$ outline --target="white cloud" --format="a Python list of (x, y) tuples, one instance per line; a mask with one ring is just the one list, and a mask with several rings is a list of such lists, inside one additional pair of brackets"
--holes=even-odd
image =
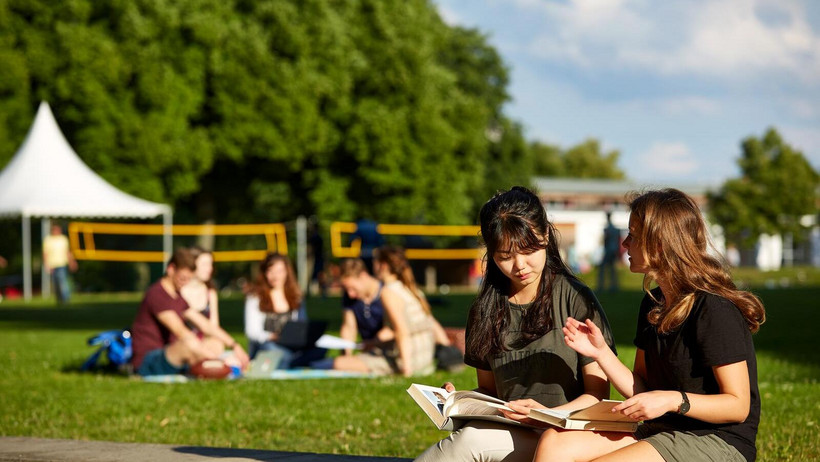
[(697, 96), (686, 96), (682, 97), (672, 97), (658, 101), (657, 104), (661, 112), (667, 115), (676, 116), (682, 115), (713, 116), (719, 114), (722, 109), (721, 103), (714, 99)]
[(671, 176), (684, 176), (693, 172), (699, 166), (699, 162), (694, 157), (686, 144), (679, 142), (656, 142), (642, 155), (642, 160), (652, 173)]
[(647, 69), (665, 75), (702, 75), (736, 81), (755, 77), (760, 73), (788, 73), (808, 84), (815, 84), (820, 75), (820, 37), (807, 21), (805, 7), (797, 0), (711, 0), (707, 2), (692, 2), (684, 0), (657, 2), (645, 0), (572, 0), (560, 3), (543, 0), (512, 0), (517, 7), (542, 15), (547, 22), (540, 35), (532, 39), (529, 47), (532, 54), (543, 59), (564, 61), (588, 67)]
[(440, 16), (445, 23), (450, 26), (456, 26), (463, 25), (464, 21), (453, 9), (447, 6), (442, 5), (438, 5), (437, 8)]

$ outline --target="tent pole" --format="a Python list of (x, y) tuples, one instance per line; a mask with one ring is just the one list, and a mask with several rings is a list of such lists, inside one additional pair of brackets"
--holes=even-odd
[(32, 274), (31, 251), (30, 217), (25, 212), (22, 216), (23, 264), (23, 280), (24, 298), (25, 302), (30, 302), (32, 297)]
[(305, 217), (301, 215), (296, 218), (297, 244), (297, 273), (299, 286), (304, 293), (307, 293), (309, 281), (309, 276), (307, 272), (307, 221)]
[(163, 267), (169, 261), (173, 250), (173, 213), (170, 208), (163, 213), (163, 252), (164, 256), (162, 261)]
[[(51, 279), (50, 275), (46, 268), (44, 260), (41, 264), (41, 298), (49, 298), (51, 294), (51, 289), (50, 285)], [(50, 218), (44, 217), (41, 222), (41, 242), (45, 242), (46, 237), (50, 234), (51, 224)]]

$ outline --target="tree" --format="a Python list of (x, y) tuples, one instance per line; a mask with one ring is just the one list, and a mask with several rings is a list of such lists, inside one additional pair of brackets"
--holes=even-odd
[(0, 3), (0, 165), (19, 145), (39, 100), (49, 100), (67, 137), (85, 162), (118, 188), (147, 199), (172, 203), (181, 219), (228, 222), (287, 221), (299, 214), (314, 214), (325, 220), (348, 220), (367, 215), (383, 221), (435, 223), (471, 223), (488, 190), (527, 180), (530, 158), (519, 126), (502, 115), (502, 106), (507, 100), (507, 70), (497, 52), (477, 30), (446, 26), (428, 0), (357, 0), (338, 2), (319, 0), (182, 0), (173, 2), (102, 0), (74, 0), (70, 2), (7, 0)]
[(742, 153), (738, 161), (741, 171), (740, 178), (727, 180), (718, 192), (709, 194), (710, 212), (714, 221), (722, 226), (729, 242), (745, 245), (752, 245), (760, 234), (792, 234), (800, 240), (804, 227), (799, 223), (802, 216), (817, 213), (818, 191), (820, 177), (801, 153), (785, 142), (775, 128), (769, 128), (761, 139), (751, 136), (741, 142)]
[(587, 178), (620, 179), (625, 178), (625, 174), (617, 165), (620, 154), (616, 149), (608, 152), (603, 152), (599, 141), (591, 138), (565, 150), (561, 150), (558, 146), (535, 142), (530, 145), (534, 158), (536, 175), (554, 177)]

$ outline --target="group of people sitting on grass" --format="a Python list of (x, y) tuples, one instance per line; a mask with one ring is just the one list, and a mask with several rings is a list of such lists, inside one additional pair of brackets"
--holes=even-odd
[(375, 277), (369, 273), (361, 258), (342, 261), (343, 319), (339, 337), (353, 345), (361, 337), (361, 353), (348, 348), (335, 358), (324, 358), (328, 350), (313, 345), (297, 348), (281, 344), (279, 336), (288, 322), (308, 321), (307, 309), (291, 263), (285, 255), (270, 253), (259, 265), (259, 271), (245, 300), (244, 323), (248, 346), (247, 352), (233, 337), (220, 327), (218, 301), (213, 281), (213, 254), (198, 247), (176, 249), (166, 268), (166, 274), (148, 289), (132, 326), (133, 368), (142, 376), (181, 374), (190, 366), (206, 360), (218, 359), (242, 371), (260, 351), (276, 351), (278, 369), (312, 367), (382, 375), (393, 374), (411, 375), (433, 372), (436, 345), (451, 345), (443, 328), (433, 317), (429, 304), (417, 286), (409, 264), (401, 248), (386, 246), (379, 249), (374, 260)]
[[(736, 288), (724, 263), (712, 251), (707, 228), (696, 202), (680, 190), (666, 189), (633, 194), (627, 201), (630, 211), (629, 232), (622, 244), (628, 253), (630, 271), (643, 274), (645, 295), (640, 305), (634, 342), (636, 350), (632, 371), (619, 361), (605, 312), (594, 293), (570, 272), (559, 251), (557, 233), (537, 196), (525, 188), (515, 187), (492, 196), (480, 210), (481, 237), (487, 251), (483, 283), (468, 315), (465, 362), (476, 369), (479, 391), (502, 399), (512, 411), (503, 411), (506, 417), (529, 425), (515, 426), (480, 420), (469, 421), (421, 454), (416, 461), (682, 461), (686, 460), (753, 461), (761, 406), (752, 336), (765, 320), (765, 310), (758, 297)], [(428, 371), (439, 328), (397, 253), (382, 252), (372, 277), (358, 261), (345, 262), (342, 283), (347, 294), (341, 336), (353, 339), (357, 331), (371, 349), (357, 355), (345, 354), (334, 359), (332, 366), (348, 370), (410, 374)], [(175, 372), (195, 360), (229, 350), (240, 364), (249, 358), (234, 340), (180, 295), (197, 268), (187, 251), (174, 254), (165, 277), (149, 289), (134, 326), (135, 364), (141, 374)], [(558, 430), (528, 418), (530, 408), (548, 408), (569, 411), (584, 408), (609, 396), (611, 383), (626, 399), (612, 410), (642, 423), (634, 433)], [(285, 259), (280, 269), (261, 268), (265, 283), (248, 298), (249, 308), (269, 314), (298, 317), (302, 304), (298, 291), (286, 288), (293, 273)], [(276, 341), (276, 331), (251, 339), (261, 345)], [(157, 320), (154, 333), (139, 331), (152, 315)], [(449, 381), (443, 388), (456, 390)]]

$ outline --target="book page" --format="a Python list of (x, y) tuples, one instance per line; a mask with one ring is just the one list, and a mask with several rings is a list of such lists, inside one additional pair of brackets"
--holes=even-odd
[(447, 408), (445, 412), (447, 416), (458, 415), (468, 415), (472, 416), (489, 415), (504, 416), (500, 409), (512, 411), (511, 409), (504, 405), (472, 398), (462, 398), (457, 401)]
[(569, 416), (571, 419), (597, 421), (617, 421), (634, 422), (634, 420), (623, 414), (610, 412), (612, 408), (622, 401), (607, 400), (603, 400), (595, 404), (586, 408), (572, 412)]

